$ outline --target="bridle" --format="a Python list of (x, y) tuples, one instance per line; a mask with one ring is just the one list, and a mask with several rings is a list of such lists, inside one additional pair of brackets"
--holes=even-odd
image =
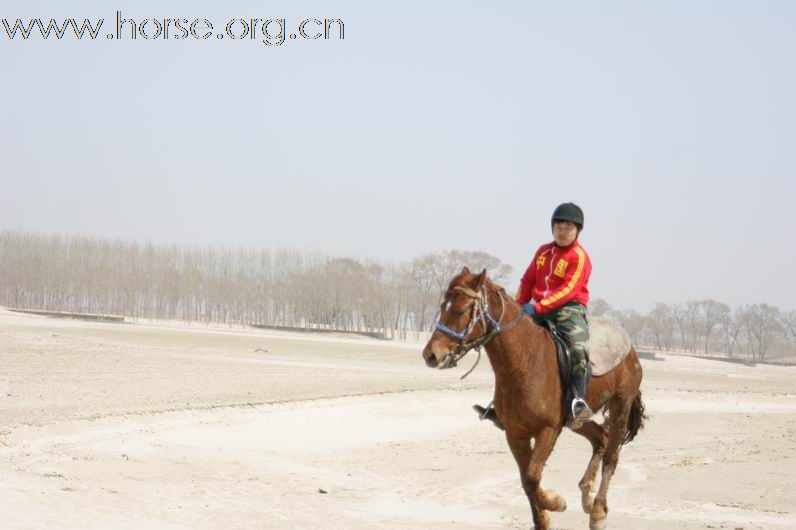
[[(502, 289), (497, 291), (501, 306), (499, 319), (495, 320), (490, 313), (486, 283), (479, 292), (463, 286), (456, 286), (451, 289), (457, 291), (471, 298), (471, 302), (463, 310), (471, 309), (470, 320), (464, 331), (458, 332), (452, 330), (440, 322), (436, 324), (435, 329), (456, 340), (460, 343), (442, 359), (441, 368), (447, 368), (454, 367), (470, 351), (474, 349), (478, 352), (478, 358), (472, 368), (460, 378), (463, 379), (474, 370), (480, 359), (481, 347), (501, 332), (509, 329), (522, 319), (524, 312), (522, 311), (510, 322), (503, 327), (502, 322), (505, 312), (505, 304)], [(466, 343), (466, 338), (470, 335), (476, 324), (480, 321), (485, 334)]]

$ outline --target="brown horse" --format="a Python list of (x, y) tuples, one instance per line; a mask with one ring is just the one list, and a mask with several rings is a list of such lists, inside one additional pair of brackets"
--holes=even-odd
[[(547, 331), (523, 315), (522, 309), (505, 291), (487, 278), (485, 270), (476, 276), (465, 267), (450, 283), (441, 303), (439, 323), (422, 353), (429, 367), (450, 368), (470, 349), (484, 345), (495, 375), (494, 407), (500, 422), (504, 425), (507, 442), (519, 468), (523, 488), (530, 503), (535, 528), (547, 530), (550, 523), (549, 511), (564, 511), (567, 503), (558, 494), (540, 487), (542, 470), (566, 421), (567, 410), (562, 404), (562, 391), (554, 344)], [(606, 497), (609, 483), (617, 465), (620, 447), (632, 440), (643, 426), (644, 410), (640, 389), (642, 369), (633, 346), (620, 364), (604, 375), (593, 377), (589, 385), (586, 398), (592, 410), (603, 409), (609, 419), (602, 425), (590, 420), (574, 430), (590, 441), (594, 452), (579, 485), (583, 510), (590, 515), (590, 530), (604, 529), (608, 510)], [(595, 497), (595, 479), (602, 461), (602, 481)]]

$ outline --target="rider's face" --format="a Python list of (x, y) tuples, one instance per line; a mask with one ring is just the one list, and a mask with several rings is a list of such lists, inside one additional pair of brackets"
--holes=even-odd
[(555, 221), (553, 228), (553, 233), (556, 244), (560, 246), (565, 247), (573, 243), (576, 239), (578, 234), (577, 225), (570, 221)]

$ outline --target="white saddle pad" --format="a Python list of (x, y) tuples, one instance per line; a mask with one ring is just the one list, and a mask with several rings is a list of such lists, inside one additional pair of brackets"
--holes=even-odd
[(605, 319), (592, 317), (588, 321), (590, 338), (588, 342), (590, 363), (592, 367), (592, 375), (597, 376), (605, 374), (621, 363), (630, 351), (631, 343), (630, 339), (626, 332), (618, 325)]

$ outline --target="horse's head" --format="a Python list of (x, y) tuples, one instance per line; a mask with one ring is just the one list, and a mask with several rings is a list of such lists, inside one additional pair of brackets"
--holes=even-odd
[(423, 357), (428, 367), (449, 368), (454, 366), (462, 353), (463, 344), (486, 333), (482, 310), (485, 304), (485, 286), (487, 281), (486, 268), (479, 274), (474, 274), (465, 266), (460, 273), (453, 278), (443, 295), (439, 312), (439, 321), (423, 351)]

